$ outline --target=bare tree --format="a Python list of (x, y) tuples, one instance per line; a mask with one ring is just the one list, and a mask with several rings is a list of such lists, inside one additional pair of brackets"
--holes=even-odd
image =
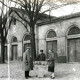
[[(55, 0), (58, 1), (64, 2), (67, 1), (66, 3), (62, 5), (58, 5), (54, 4), (51, 6), (50, 7), (51, 3), (50, 1), (54, 2), (54, 0), (11, 0), (9, 1), (15, 3), (15, 7), (11, 9), (19, 16), (20, 20), (21, 19), (30, 26), (30, 30), (31, 40), (31, 63), (33, 66), (33, 57), (35, 60), (36, 55), (36, 51), (35, 40), (35, 33), (34, 29), (35, 31), (35, 26), (37, 22), (39, 17), (39, 13), (43, 13), (42, 14), (53, 9), (56, 9), (64, 6), (68, 4), (70, 4), (75, 1), (70, 2), (72, 1), (69, 2), (69, 0)], [(43, 11), (40, 10), (44, 7), (42, 6), (45, 6), (46, 5), (49, 6), (47, 10)], [(27, 27), (26, 24), (25, 27)]]
[[(12, 20), (11, 18), (8, 20), (8, 18), (9, 16), (7, 15), (10, 15), (12, 12), (12, 10), (9, 10), (7, 13), (7, 8), (5, 8), (5, 5), (1, 3), (0, 2), (1, 7), (0, 5), (0, 12), (1, 10), (0, 17), (0, 29), (1, 43), (1, 63), (5, 63), (5, 52), (4, 54), (5, 50), (5, 45), (6, 39), (8, 32), (9, 27), (10, 28)], [(6, 28), (7, 21), (10, 21), (9, 22), (9, 24)], [(0, 0), (3, 2), (4, 4), (4, 0)], [(4, 12), (5, 10), (5, 14)]]
[[(14, 1), (16, 0), (11, 0), (11, 2), (13, 2), (20, 7), (16, 8), (12, 8), (13, 10), (19, 17), (20, 18), (26, 23), (30, 26), (30, 30), (31, 42), (31, 65), (33, 65), (33, 57), (35, 60), (36, 55), (36, 51), (35, 40), (35, 33), (34, 29), (35, 31), (35, 26), (38, 20), (39, 14), (41, 9), (44, 3), (44, 6), (46, 4), (45, 0), (18, 0)], [(25, 27), (27, 27), (26, 25)], [(26, 18), (25, 19), (25, 17), (26, 17)], [(32, 67), (33, 69), (33, 66)]]
[[(55, 1), (54, 0), (9, 0), (12, 4), (12, 2), (16, 4), (15, 5), (13, 8), (11, 6), (7, 6), (8, 5), (4, 4), (4, 0), (2, 0), (0, 1), (3, 5), (2, 6), (3, 9), (1, 10), (4, 10), (4, 6), (6, 6), (8, 7), (15, 12), (18, 16), (22, 21), (21, 21), (19, 20), (25, 27), (27, 29), (27, 24), (29, 25), (30, 27), (30, 32), (29, 32), (31, 36), (31, 63), (33, 66), (33, 57), (35, 60), (36, 55), (36, 51), (35, 40), (35, 33), (34, 29), (35, 31), (35, 26), (39, 18), (39, 14), (41, 13), (42, 14), (46, 12), (51, 11), (51, 10), (59, 8), (67, 5), (70, 4), (77, 3), (73, 0), (56, 0), (56, 1), (60, 1), (66, 3), (62, 5), (57, 5), (53, 3), (54, 4), (50, 4)], [(1, 29), (0, 33), (1, 31), (1, 37), (2, 41), (1, 39), (1, 44), (2, 46), (5, 42), (6, 36), (8, 36), (4, 34), (4, 30), (6, 34), (7, 33), (5, 27), (5, 25), (7, 21), (7, 17), (3, 17), (2, 14), (3, 16), (3, 11), (1, 11), (2, 13), (0, 20), (1, 18), (0, 26), (1, 24), (0, 31)], [(4, 51), (5, 50), (1, 49), (2, 50), (1, 55), (2, 53), (2, 60), (4, 63)], [(44, 6), (48, 6), (48, 9), (46, 10), (41, 11), (41, 10)], [(9, 14), (10, 16), (11, 11)], [(24, 21), (24, 24), (23, 22), (21, 22)], [(25, 23), (26, 23), (27, 23), (26, 25)]]

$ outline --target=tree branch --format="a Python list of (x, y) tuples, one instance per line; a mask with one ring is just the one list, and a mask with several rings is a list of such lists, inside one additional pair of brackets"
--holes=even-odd
[[(10, 0), (16, 4), (14, 5), (18, 4), (23, 7), (24, 5), (22, 2), (20, 3), (16, 1), (12, 0)], [(18, 0), (18, 1), (19, 1), (20, 0)]]
[(29, 21), (24, 18), (15, 10), (14, 12), (23, 20), (29, 24), (27, 25), (30, 25)]

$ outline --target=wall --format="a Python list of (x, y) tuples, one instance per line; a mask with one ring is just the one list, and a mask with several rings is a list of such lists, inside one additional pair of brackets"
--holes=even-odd
[[(78, 25), (76, 26), (80, 28), (80, 17), (77, 18), (75, 18), (62, 21), (58, 22), (45, 25), (40, 26), (36, 26), (35, 32), (36, 36), (35, 35), (36, 41), (36, 47), (37, 51), (36, 49), (37, 54), (39, 54), (41, 49), (43, 49), (45, 54), (46, 54), (46, 35), (48, 31), (48, 30), (52, 29), (56, 32), (57, 36), (56, 41), (57, 39), (57, 50), (58, 58), (59, 60), (57, 61), (63, 62), (67, 62), (67, 34), (69, 30), (71, 27), (71, 25), (75, 25), (73, 24)], [(11, 40), (13, 36), (17, 37), (18, 43), (18, 58), (19, 60), (22, 56), (23, 45), (22, 42), (24, 34), (27, 33), (26, 29), (24, 27), (21, 23), (17, 21), (15, 26), (13, 23), (9, 31), (9, 33), (7, 38), (8, 44), (8, 51), (10, 58), (12, 53), (11, 50), (11, 49), (12, 43), (11, 45)]]
[(78, 25), (76, 26), (80, 28), (80, 18), (74, 18), (76, 19), (71, 19), (58, 22), (50, 24), (39, 26), (38, 28), (39, 34), (38, 32), (39, 39), (38, 37), (39, 41), (39, 45), (38, 43), (39, 49), (40, 52), (40, 49), (43, 49), (46, 54), (46, 35), (48, 30), (52, 29), (56, 32), (57, 36), (57, 46), (58, 60), (60, 62), (67, 62), (67, 34), (69, 30), (71, 27), (71, 25), (75, 25), (73, 24)]
[(13, 36), (17, 37), (17, 42), (18, 48), (17, 52), (18, 50), (18, 60), (21, 60), (22, 58), (22, 52), (23, 46), (22, 48), (23, 43), (22, 45), (23, 37), (27, 32), (23, 25), (19, 22), (17, 20), (16, 25), (12, 24), (11, 28), (10, 28), (7, 39), (8, 43), (8, 50), (10, 58), (11, 58), (12, 51), (11, 47), (12, 49), (12, 40)]

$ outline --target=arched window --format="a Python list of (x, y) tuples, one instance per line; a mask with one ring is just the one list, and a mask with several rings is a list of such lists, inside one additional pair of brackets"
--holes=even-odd
[(12, 53), (11, 56), (11, 60), (17, 60), (18, 58), (18, 43), (16, 42), (18, 42), (16, 37), (14, 35), (12, 38), (12, 51), (11, 49)]
[(24, 40), (25, 41), (30, 40), (30, 35), (25, 35)]
[(17, 38), (15, 37), (13, 37), (12, 42), (17, 42)]
[(69, 30), (68, 35), (71, 35), (80, 34), (80, 29), (77, 27), (73, 27)]
[(46, 41), (46, 55), (48, 59), (49, 55), (49, 50), (51, 50), (55, 52), (54, 57), (55, 55), (56, 63), (57, 61), (57, 36), (55, 31), (54, 30), (50, 30), (47, 32)]
[(56, 35), (55, 31), (52, 30), (48, 32), (47, 37), (47, 38), (51, 38), (56, 37)]

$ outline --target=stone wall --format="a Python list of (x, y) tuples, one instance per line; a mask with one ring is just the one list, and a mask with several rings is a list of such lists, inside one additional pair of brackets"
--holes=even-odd
[(17, 21), (15, 26), (13, 23), (9, 31), (9, 33), (7, 38), (8, 44), (8, 50), (10, 58), (11, 60), (12, 48), (12, 39), (14, 35), (17, 39), (17, 43), (18, 47), (17, 45), (18, 49), (17, 48), (18, 56), (18, 60), (22, 60), (22, 56), (23, 50), (22, 51), (23, 47), (23, 43), (22, 45), (24, 35), (27, 34), (27, 30), (26, 29), (21, 23)]
[(40, 32), (38, 33), (39, 39), (39, 45), (38, 43), (39, 47), (39, 51), (41, 49), (43, 49), (46, 54), (46, 36), (47, 32), (51, 29), (55, 31), (57, 35), (57, 39), (56, 37), (57, 43), (57, 50), (58, 58), (58, 62), (67, 62), (67, 35), (69, 30), (72, 26), (73, 25), (77, 25), (75, 26), (80, 28), (80, 21), (79, 23), (80, 19), (80, 18), (77, 18), (73, 19), (75, 18), (67, 20), (66, 20), (54, 23), (45, 25), (39, 26), (38, 31)]
[[(57, 35), (57, 36), (55, 40), (57, 40), (57, 50), (58, 58), (58, 62), (67, 62), (67, 35), (69, 30), (72, 26), (70, 25), (77, 25), (75, 26), (80, 28), (80, 17), (76, 18), (75, 18), (62, 21), (57, 22), (53, 23), (55, 22), (52, 23), (40, 26), (36, 26), (35, 32), (36, 36), (35, 39), (36, 37), (36, 50), (37, 54), (39, 54), (41, 49), (43, 49), (45, 54), (46, 54), (46, 36), (48, 31), (52, 29), (53, 30), (54, 30)], [(13, 36), (17, 37), (18, 52), (18, 59), (20, 60), (22, 58), (23, 48), (23, 42), (22, 44), (23, 38), (24, 36), (27, 32), (26, 28), (19, 22), (17, 20), (16, 25), (12, 24), (11, 29), (10, 27), (7, 39), (7, 42), (8, 50), (7, 50), (9, 54), (9, 55), (11, 59), (12, 50), (11, 52), (12, 44), (12, 40)]]

